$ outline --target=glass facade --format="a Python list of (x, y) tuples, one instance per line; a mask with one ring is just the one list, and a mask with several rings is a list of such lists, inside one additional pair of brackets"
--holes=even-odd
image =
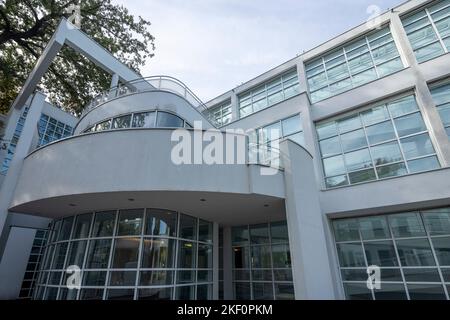
[(215, 123), (218, 127), (222, 127), (231, 122), (232, 118), (232, 109), (231, 100), (228, 100), (228, 101), (217, 106), (211, 108), (206, 111), (211, 117)]
[(432, 88), (431, 91), (432, 96), (435, 103), (448, 136), (450, 139), (450, 83), (445, 84), (437, 86)]
[(73, 133), (73, 128), (70, 126), (53, 118), (46, 115), (47, 114), (42, 114), (38, 126), (38, 132), (39, 138), (38, 147), (43, 146), (49, 143), (72, 135)]
[(270, 223), (238, 227), (232, 228), (233, 277), (234, 297), (238, 300), (290, 300), (294, 299), (294, 294), (288, 234), (286, 222), (279, 222), (275, 223)]
[[(395, 214), (334, 220), (333, 224), (334, 234), (339, 261), (342, 282), (347, 299), (367, 299), (386, 300), (422, 299), (442, 300), (449, 299), (448, 290), (450, 286), (450, 208), (442, 208), (423, 211), (407, 212)], [(381, 289), (369, 290), (366, 283), (368, 278), (366, 268), (372, 265), (379, 266), (381, 271)]]
[(239, 104), (239, 112), (241, 118), (248, 116), (253, 113), (271, 106), (275, 104), (290, 98), (300, 93), (299, 82), (297, 72), (295, 69), (286, 73), (264, 83), (238, 96)]
[(250, 162), (262, 164), (269, 164), (277, 157), (279, 157), (278, 147), (273, 146), (279, 146), (279, 142), (281, 139), (288, 138), (301, 145), (304, 145), (304, 135), (301, 115), (297, 114), (288, 118), (280, 120), (269, 125), (257, 129), (250, 133), (249, 138), (249, 146)]
[[(44, 262), (39, 273), (38, 288), (34, 295), (36, 299), (80, 300), (123, 299), (212, 299), (212, 252), (213, 248), (212, 223), (168, 210), (154, 209), (133, 209), (90, 213), (67, 218), (53, 222), (46, 250)], [(68, 289), (66, 285), (69, 275), (65, 272), (67, 267), (74, 265), (79, 266), (81, 270), (81, 289)]]
[(156, 111), (149, 111), (127, 114), (104, 120), (84, 130), (83, 133), (110, 130), (132, 128), (184, 128), (182, 127), (193, 128), (190, 124), (177, 115), (167, 112), (154, 110)]
[(401, 20), (415, 54), (416, 58), (419, 63), (432, 59), (449, 51), (450, 47), (450, 0), (441, 1), (435, 2), (431, 5)]
[(305, 64), (306, 74), (311, 101), (314, 103), (346, 91), (400, 70), (404, 67), (389, 28), (387, 27), (381, 30), (361, 38), (335, 50), (312, 61)]
[(5, 175), (6, 175), (15, 152), (20, 136), (22, 132), (25, 121), (26, 118), (28, 113), (29, 107), (25, 107), (24, 110), (19, 118), (14, 132), (11, 141), (5, 141), (8, 143), (7, 150), (6, 154), (1, 167), (0, 174)]
[(414, 95), (408, 95), (376, 106), (360, 112), (341, 117), (337, 120), (321, 122), (316, 125), (321, 152), (326, 184), (327, 188), (349, 185), (429, 170), (440, 168), (440, 164), (437, 157), (426, 126), (418, 107)]
[(44, 254), (45, 246), (47, 240), (48, 232), (46, 229), (37, 229), (35, 237), (32, 246), (30, 255), (24, 276), (19, 294), (19, 298), (24, 299), (28, 299), (32, 298), (36, 282), (39, 272), (40, 267), (40, 263)]

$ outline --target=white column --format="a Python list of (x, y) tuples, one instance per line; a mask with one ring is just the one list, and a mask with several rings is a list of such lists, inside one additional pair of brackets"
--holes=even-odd
[(220, 269), (219, 262), (219, 224), (215, 222), (213, 224), (213, 293), (212, 297), (214, 301), (219, 299), (219, 267)]
[(32, 145), (33, 137), (37, 129), (37, 124), (40, 118), (45, 101), (45, 94), (38, 92), (32, 97), (30, 104), (27, 117), (26, 117), (22, 132), (7, 174), (0, 189), (0, 231), (3, 230), (4, 225), (8, 212), (9, 206), (15, 191), (16, 185), (20, 175), (24, 159), (28, 154)]
[(335, 286), (331, 274), (331, 267), (325, 231), (319, 199), (318, 189), (314, 172), (313, 157), (303, 148), (289, 140), (283, 140), (280, 145), (285, 171), (285, 184), (286, 196), (285, 203), (294, 283), (295, 299), (335, 299)]

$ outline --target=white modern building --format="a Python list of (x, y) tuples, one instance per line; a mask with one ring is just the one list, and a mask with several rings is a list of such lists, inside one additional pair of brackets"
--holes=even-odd
[[(3, 164), (0, 197), (0, 298), (32, 297), (36, 299), (441, 299), (450, 299), (450, 1), (411, 0), (381, 15), (379, 25), (364, 23), (204, 104), (184, 84), (173, 78), (161, 76), (141, 78), (78, 30), (63, 20), (9, 112), (1, 157)], [(61, 46), (68, 45), (82, 53), (112, 75), (111, 89), (96, 98), (77, 119), (46, 103), (44, 95), (33, 90)], [(196, 162), (196, 148), (207, 149), (210, 143), (203, 137), (215, 127), (217, 140), (244, 142), (245, 160), (231, 164)], [(186, 152), (195, 159), (191, 165), (173, 162), (173, 133), (182, 127), (192, 141), (200, 137), (201, 145), (193, 143)], [(380, 267), (381, 289), (367, 289), (368, 266)], [(80, 289), (69, 289), (67, 266), (80, 267)], [(225, 145), (219, 153), (239, 157), (239, 142), (230, 148)]]

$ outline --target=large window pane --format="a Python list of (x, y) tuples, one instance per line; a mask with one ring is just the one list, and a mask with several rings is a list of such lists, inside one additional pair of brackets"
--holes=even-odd
[(270, 246), (263, 245), (261, 246), (253, 246), (251, 247), (252, 259), (251, 258), (253, 268), (271, 268), (271, 261)]
[(184, 120), (179, 117), (175, 115), (168, 113), (159, 111), (157, 115), (157, 125), (155, 125), (159, 128), (163, 127), (170, 128), (182, 128), (184, 124)]
[(197, 219), (186, 215), (180, 214), (180, 237), (184, 239), (191, 239), (196, 240), (197, 238)]
[(407, 240), (397, 240), (397, 248), (402, 266), (432, 266), (436, 265), (431, 249), (430, 245), (427, 239), (409, 239)]
[(323, 160), (325, 174), (327, 177), (336, 176), (345, 173), (346, 171), (344, 163), (343, 155), (339, 155), (339, 156), (328, 158)]
[(390, 177), (399, 176), (407, 174), (406, 164), (402, 163), (398, 163), (396, 164), (383, 166), (381, 167), (377, 167), (377, 172), (379, 179), (387, 178)]
[(365, 283), (344, 283), (344, 288), (347, 300), (372, 300), (372, 294)]
[(390, 238), (390, 234), (385, 216), (377, 216), (375, 217), (370, 217), (360, 218), (359, 221), (361, 235), (364, 240), (383, 239)]
[(389, 216), (388, 219), (391, 226), (392, 231), (395, 237), (401, 238), (404, 237), (411, 237), (424, 236), (425, 232), (419, 213), (405, 213), (403, 214), (398, 214)]
[(361, 244), (357, 243), (351, 244), (346, 243), (344, 244), (337, 244), (337, 248), (341, 267), (365, 267), (366, 265), (364, 258), (364, 255)]
[(95, 214), (95, 218), (93, 228), (92, 237), (101, 237), (112, 236), (113, 234), (114, 227), (115, 221), (116, 211), (110, 211), (106, 212), (100, 212)]
[(172, 288), (148, 288), (144, 289), (139, 289), (138, 292), (138, 299), (141, 300), (171, 300), (172, 296)]
[(80, 266), (78, 267), (82, 268), (83, 264), (87, 241), (74, 241), (76, 242), (71, 242), (67, 260), (66, 267), (73, 265)]
[(408, 284), (408, 288), (409, 294), (411, 300), (444, 300), (446, 299), (443, 287), (442, 285), (430, 284)]
[(157, 270), (159, 271), (142, 271), (140, 274), (139, 285), (143, 286), (160, 285), (169, 285), (173, 283), (173, 271), (163, 271)]
[(110, 251), (111, 243), (111, 239), (95, 240), (90, 241), (88, 254), (86, 266), (89, 269), (102, 269), (107, 268)]
[(119, 213), (118, 230), (117, 234), (120, 236), (129, 235), (137, 235), (141, 234), (143, 214), (143, 209), (133, 209), (131, 210), (121, 210)]
[(195, 268), (196, 244), (191, 242), (183, 241), (179, 241), (178, 254), (178, 268)]
[(397, 142), (391, 142), (384, 144), (378, 145), (371, 148), (372, 156), (376, 166), (397, 162), (403, 160), (401, 153), (400, 148)]
[(336, 241), (358, 241), (360, 238), (358, 229), (359, 227), (357, 220), (351, 219), (347, 219), (345, 220), (336, 220), (333, 222), (334, 230)]
[(440, 165), (438, 160), (436, 156), (431, 156), (433, 157), (429, 157), (408, 161), (409, 172), (410, 171), (412, 173), (419, 172), (436, 169), (440, 168)]
[(256, 300), (273, 300), (273, 288), (272, 283), (253, 283), (253, 299)]
[(293, 284), (292, 284), (275, 283), (275, 296), (276, 300), (294, 300), (295, 297)]
[[(369, 126), (376, 123), (384, 121), (389, 119), (389, 115), (385, 106), (381, 106), (375, 107), (361, 113), (363, 121), (366, 126)], [(383, 131), (381, 130), (375, 130), (378, 131)]]
[(151, 209), (147, 209), (146, 216), (146, 222), (145, 235), (159, 235), (174, 236), (176, 235), (177, 219), (177, 213), (172, 211), (165, 210)]
[(368, 149), (362, 149), (364, 150), (360, 150), (353, 152), (345, 154), (345, 160), (347, 168), (348, 171), (352, 171), (369, 168), (373, 166), (369, 151)]
[(92, 219), (92, 214), (83, 214), (85, 215), (81, 215), (77, 216), (75, 225), (74, 229), (74, 233), (72, 237), (72, 239), (85, 238), (89, 236), (90, 227)]
[(133, 121), (132, 126), (135, 128), (155, 128), (156, 112), (147, 112), (145, 113), (137, 113), (133, 115)]
[(376, 265), (381, 267), (392, 266), (398, 266), (398, 263), (394, 248), (392, 241), (378, 241), (374, 242), (370, 242), (364, 243), (364, 247), (368, 265)]
[(426, 131), (426, 127), (421, 115), (420, 111), (419, 113), (416, 113), (400, 117), (395, 119), (395, 123), (397, 130), (398, 134), (400, 137), (420, 132), (425, 131)]
[(370, 170), (365, 170), (349, 173), (349, 178), (351, 183), (353, 184), (360, 183), (368, 181), (371, 181), (376, 179), (375, 171), (372, 169), (368, 169)]
[(370, 144), (376, 144), (381, 142), (391, 140), (396, 138), (394, 128), (391, 121), (386, 121), (384, 122), (367, 127), (366, 130), (367, 136)]
[(415, 111), (419, 110), (418, 109), (414, 96), (408, 96), (408, 97), (400, 99), (390, 103), (388, 103), (388, 107), (389, 111), (392, 116), (393, 117), (397, 117)]
[(418, 157), (435, 153), (434, 148), (429, 137), (428, 133), (423, 134), (407, 138), (401, 140), (402, 147), (406, 158), (408, 160), (415, 157)]
[(269, 243), (269, 233), (268, 224), (263, 224), (259, 225), (255, 225), (250, 227), (251, 244), (262, 244)]
[(433, 238), (432, 241), (434, 248), (438, 261), (441, 266), (450, 266), (450, 237), (442, 237), (438, 238)]
[(322, 154), (323, 157), (326, 157), (334, 155), (339, 154), (342, 152), (339, 139), (338, 137), (333, 137), (328, 139), (320, 141), (320, 147)]
[(69, 239), (71, 234), (74, 217), (69, 217), (71, 218), (66, 218), (63, 220), (61, 230), (58, 237), (58, 241), (68, 240)]
[(116, 239), (115, 242), (113, 264), (113, 268), (137, 268), (139, 246), (140, 238), (122, 238), (120, 239)]
[(374, 290), (376, 300), (407, 300), (407, 298), (404, 285), (402, 284), (389, 284), (383, 283), (381, 289), (378, 289)]
[(169, 268), (173, 267), (173, 256), (175, 240), (167, 239), (154, 238), (152, 239), (144, 239), (143, 246), (143, 253), (141, 265), (142, 268)]
[(245, 227), (236, 227), (232, 228), (232, 244), (235, 245), (244, 245), (249, 244), (249, 238), (250, 240), (249, 234), (249, 230), (247, 226), (243, 226)]
[(436, 209), (425, 211), (423, 213), (424, 222), (431, 236), (442, 235), (450, 235), (450, 208), (444, 208), (442, 209)]
[(204, 268), (202, 269), (212, 268), (212, 246), (207, 244), (199, 244), (198, 247), (198, 255), (197, 268)]
[(131, 125), (131, 114), (129, 115), (127, 115), (115, 118), (113, 120), (112, 128), (114, 129), (129, 128)]
[(290, 249), (288, 244), (280, 244), (278, 245), (272, 245), (272, 251), (273, 267), (276, 268), (290, 268), (291, 266)]
[(344, 134), (341, 135), (341, 139), (343, 151), (346, 152), (357, 149), (367, 146), (367, 141), (363, 130), (361, 129), (362, 130), (358, 130)]
[(272, 243), (288, 242), (289, 240), (287, 223), (288, 222), (285, 221), (281, 222), (271, 223), (271, 237)]
[(407, 282), (441, 282), (441, 280), (437, 268), (404, 268), (403, 271), (406, 283)]
[(199, 241), (212, 243), (213, 239), (213, 224), (207, 221), (201, 220), (199, 220)]
[(301, 119), (299, 115), (296, 115), (296, 116), (286, 119), (282, 121), (282, 127), (283, 133), (282, 131), (283, 136), (287, 136), (302, 130), (302, 128)]
[(113, 271), (110, 274), (109, 286), (135, 286), (137, 273), (136, 271)]

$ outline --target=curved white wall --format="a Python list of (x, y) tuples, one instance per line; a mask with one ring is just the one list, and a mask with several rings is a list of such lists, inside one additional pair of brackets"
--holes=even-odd
[[(249, 218), (256, 217), (272, 220), (267, 215), (273, 214), (278, 217), (284, 217), (284, 184), (283, 171), (267, 177), (261, 174), (261, 167), (256, 165), (175, 165), (171, 160), (171, 151), (176, 142), (171, 142), (172, 129), (129, 129), (124, 130), (105, 131), (77, 136), (48, 145), (29, 155), (25, 160), (10, 210), (24, 212), (51, 217), (63, 216), (86, 211), (107, 209), (111, 207), (162, 207), (194, 214), (198, 213), (209, 219), (223, 217), (241, 216), (245, 212)], [(198, 200), (202, 198), (206, 198), (206, 203)], [(129, 203), (129, 197), (136, 200)], [(187, 131), (193, 136), (194, 130)]]
[(74, 135), (78, 134), (94, 124), (106, 119), (123, 114), (149, 110), (159, 110), (174, 113), (181, 117), (192, 125), (194, 124), (194, 121), (202, 121), (203, 128), (208, 129), (213, 127), (202, 114), (183, 98), (174, 93), (163, 91), (155, 90), (126, 95), (108, 101), (92, 110), (81, 118), (75, 129)]

